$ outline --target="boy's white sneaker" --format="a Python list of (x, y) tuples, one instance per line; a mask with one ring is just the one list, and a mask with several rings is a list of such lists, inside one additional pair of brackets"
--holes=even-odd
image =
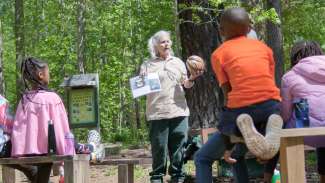
[(265, 155), (266, 159), (270, 159), (274, 157), (278, 152), (280, 147), (280, 140), (282, 129), (283, 124), (283, 120), (280, 115), (276, 114), (273, 114), (269, 116), (266, 127), (265, 139), (268, 144), (269, 148), (269, 150)]
[(265, 153), (268, 152), (268, 145), (264, 136), (259, 133), (256, 129), (254, 125), (253, 120), (250, 115), (246, 114), (242, 114), (237, 117), (236, 123), (245, 141), (246, 145), (250, 152), (259, 158), (264, 159)]

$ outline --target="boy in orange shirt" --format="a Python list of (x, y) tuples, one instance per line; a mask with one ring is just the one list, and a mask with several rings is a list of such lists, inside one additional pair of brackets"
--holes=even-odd
[[(219, 132), (215, 133), (201, 149), (197, 152), (195, 157), (197, 182), (210, 182), (211, 172), (211, 166), (213, 161), (220, 158), (224, 155), (226, 161), (235, 163), (236, 161), (230, 158), (231, 152), (233, 145), (230, 140), (232, 136), (243, 136), (245, 142), (248, 149), (260, 159), (266, 160), (271, 158), (279, 151), (280, 138), (279, 134), (282, 127), (283, 122), (280, 116), (280, 90), (275, 86), (274, 71), (274, 62), (272, 50), (263, 43), (257, 40), (245, 37), (250, 30), (250, 21), (247, 12), (241, 8), (232, 8), (226, 10), (222, 15), (220, 21), (220, 32), (225, 41), (218, 49), (213, 52), (211, 59), (211, 63), (220, 85), (223, 91), (226, 106), (220, 113), (220, 120), (218, 126)], [(248, 182), (247, 170), (243, 161), (234, 164), (235, 182)], [(265, 138), (262, 134), (266, 133)]]
[[(236, 118), (237, 125), (242, 135), (249, 150), (260, 159), (270, 159), (275, 155), (279, 148), (279, 132), (282, 126), (282, 120), (279, 114), (278, 102), (280, 101), (280, 96), (279, 89), (275, 86), (274, 71), (274, 62), (272, 50), (263, 43), (257, 40), (249, 39), (245, 36), (250, 30), (249, 17), (246, 11), (241, 8), (234, 8), (226, 10), (221, 19), (220, 29), (220, 33), (226, 40), (218, 49), (213, 52), (211, 60), (213, 69), (218, 79), (219, 84), (223, 91), (226, 105), (225, 109), (222, 113), (232, 113)], [(222, 118), (218, 129), (225, 129), (234, 122), (229, 122), (229, 118)], [(269, 106), (273, 109), (263, 108), (261, 105), (266, 103), (275, 103)], [(265, 137), (257, 131), (264, 133), (265, 126), (268, 133), (272, 131), (275, 133), (270, 133)], [(262, 114), (257, 114), (255, 109), (262, 110)], [(226, 122), (231, 124), (223, 124), (222, 119), (227, 119)], [(235, 135), (239, 135), (238, 131), (235, 130)], [(229, 153), (225, 152), (226, 160)], [(232, 135), (225, 130), (225, 134)], [(237, 114), (233, 114), (234, 110)]]

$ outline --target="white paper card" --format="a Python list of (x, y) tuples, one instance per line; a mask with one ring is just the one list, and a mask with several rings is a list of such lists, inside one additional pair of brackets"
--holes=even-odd
[(137, 76), (130, 79), (130, 84), (132, 92), (133, 98), (135, 98), (152, 93), (161, 91), (161, 86), (158, 74), (156, 73), (148, 73), (147, 75), (143, 77)]

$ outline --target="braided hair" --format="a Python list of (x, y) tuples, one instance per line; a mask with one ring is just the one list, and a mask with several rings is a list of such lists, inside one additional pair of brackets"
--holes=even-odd
[(40, 79), (39, 80), (38, 73), (44, 71), (44, 69), (48, 67), (47, 63), (44, 62), (39, 60), (32, 57), (29, 57), (22, 61), (21, 66), (21, 73), (25, 92), (26, 91), (33, 89), (42, 90), (47, 90), (47, 83), (43, 83)]
[(301, 59), (311, 56), (322, 55), (324, 54), (319, 44), (315, 41), (302, 41), (295, 43), (291, 50), (290, 59), (291, 63), (291, 67), (292, 67), (298, 63)]
[(29, 57), (22, 61), (21, 66), (21, 72), (22, 80), (24, 88), (23, 92), (21, 94), (21, 99), (23, 110), (25, 110), (24, 102), (25, 104), (24, 98), (25, 98), (29, 101), (34, 103), (28, 94), (24, 95), (24, 93), (29, 91), (32, 90), (36, 90), (34, 94), (38, 93), (41, 90), (45, 90), (49, 91), (48, 88), (47, 84), (40, 80), (38, 74), (43, 71), (48, 67), (47, 63), (44, 62), (39, 60), (32, 57)]

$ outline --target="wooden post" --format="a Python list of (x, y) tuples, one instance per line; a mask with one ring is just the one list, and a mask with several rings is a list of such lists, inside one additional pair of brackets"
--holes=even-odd
[(65, 174), (64, 179), (65, 183), (89, 183), (89, 161), (87, 160), (67, 160), (65, 161), (64, 162), (64, 172), (65, 170), (64, 176)]
[(5, 183), (15, 183), (15, 169), (9, 167), (4, 165), (2, 165), (2, 182)]
[(288, 183), (305, 183), (306, 181), (305, 170), (305, 164), (304, 145), (304, 141), (303, 137), (283, 137), (282, 139), (281, 137), (280, 156), (280, 161), (281, 167), (280, 165), (281, 173), (281, 182)]
[(134, 181), (134, 164), (128, 164), (128, 183), (133, 183)]
[(54, 162), (52, 168), (53, 176), (58, 176), (60, 174), (59, 169), (61, 165), (61, 162)]
[(122, 164), (118, 165), (118, 183), (128, 183), (128, 165), (126, 164)]

